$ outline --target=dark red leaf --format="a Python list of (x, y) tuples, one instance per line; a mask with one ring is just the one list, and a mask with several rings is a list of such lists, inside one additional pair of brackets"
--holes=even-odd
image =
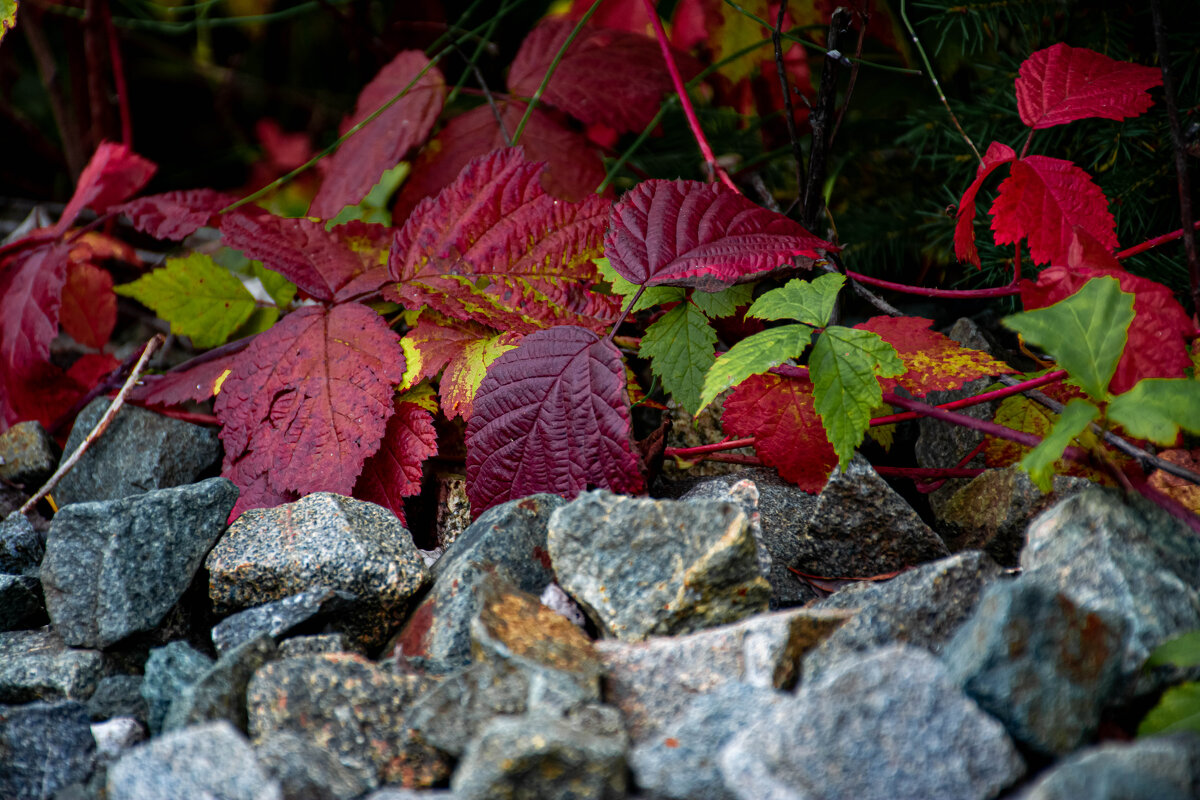
[(11, 376), (24, 373), (36, 364), (49, 361), (49, 344), (57, 334), (62, 290), (65, 283), (71, 246), (60, 243), (51, 243), (18, 252), (0, 264), (0, 364)]
[(81, 174), (75, 192), (53, 230), (56, 235), (61, 235), (70, 227), (83, 209), (87, 207), (102, 213), (111, 206), (124, 202), (148, 183), (157, 168), (155, 164), (134, 153), (125, 145), (103, 142)]
[(930, 329), (934, 321), (917, 317), (897, 317), (879, 316), (853, 326), (860, 329), (872, 331), (895, 348), (907, 371), (896, 378), (880, 378), (880, 384), (884, 392), (895, 391), (896, 386), (902, 386), (916, 397), (925, 397), (929, 392), (953, 390), (981, 377), (1017, 373), (1014, 369), (981, 351), (965, 348), (950, 338)]
[(68, 267), (66, 281), (62, 289), (60, 319), (64, 331), (81, 344), (94, 349), (101, 349), (107, 344), (116, 322), (117, 303), (111, 273), (88, 262), (72, 261)]
[(271, 486), (267, 473), (249, 471), (242, 467), (238, 462), (222, 471), (223, 476), (234, 482), (239, 490), (239, 496), (228, 518), (230, 523), (246, 511), (255, 508), (269, 508), (299, 500), (301, 495), (291, 491), (280, 491)]
[(605, 253), (617, 273), (635, 284), (692, 286), (707, 291), (717, 291), (730, 285), (751, 281), (786, 264), (812, 265), (794, 261), (797, 256), (807, 259), (819, 257), (818, 249), (832, 250), (833, 246), (815, 236), (787, 217), (758, 206), (721, 184), (706, 184), (694, 181), (647, 180), (625, 194), (612, 210), (609, 229), (605, 237)]
[(956, 255), (960, 261), (981, 267), (976, 245), (973, 225), (976, 214), (976, 196), (986, 178), (1000, 165), (1014, 161), (1017, 153), (1005, 144), (998, 142), (992, 142), (984, 156), (974, 180), (962, 196), (958, 207), (957, 220), (954, 240)]
[(403, 523), (405, 519), (403, 497), (419, 494), (421, 489), (422, 465), (425, 460), (437, 454), (437, 439), (431, 413), (415, 403), (396, 399), (395, 412), (388, 421), (380, 450), (367, 459), (354, 489), (354, 497), (389, 508)]
[(225, 356), (204, 361), (192, 367), (177, 369), (161, 375), (150, 375), (143, 378), (140, 384), (131, 390), (130, 398), (144, 404), (168, 406), (180, 405), (189, 401), (202, 402), (214, 396), (221, 381), (234, 367), (237, 353), (231, 353)]
[(217, 224), (214, 219), (219, 211), (234, 202), (238, 198), (210, 189), (193, 190), (168, 192), (136, 199), (110, 210), (128, 216), (134, 228), (155, 238), (180, 241), (204, 226)]
[(309, 209), (309, 216), (333, 218), (346, 206), (357, 204), (378, 181), (384, 171), (396, 166), (410, 151), (424, 142), (441, 111), (445, 92), (444, 80), (436, 67), (430, 67), (422, 77), (417, 77), (430, 63), (421, 51), (403, 51), (381, 70), (360, 94), (354, 114), (343, 122), (340, 131), (341, 135), (369, 116), (411, 84), (411, 89), (378, 117), (344, 142), (329, 161), (327, 174)]
[(329, 308), (309, 305), (284, 317), (274, 327), (256, 337), (235, 359), (235, 366), (222, 385), (213, 410), (224, 426), (221, 434), (225, 447), (224, 474), (247, 478), (264, 473), (273, 491), (305, 494), (324, 490), (349, 495), (367, 457), (377, 450), (393, 408), (393, 392), (403, 375), (405, 361), (398, 337), (375, 311), (354, 302)]
[(20, 374), (0, 374), (0, 430), (20, 421), (38, 421), (49, 430), (58, 419), (68, 413), (84, 391), (80, 384), (59, 367), (48, 362), (36, 362)]
[(474, 516), (506, 500), (546, 491), (571, 499), (592, 485), (618, 492), (638, 493), (645, 489), (631, 441), (631, 424), (624, 365), (617, 347), (588, 330), (573, 326), (561, 326), (527, 335), (517, 348), (500, 356), (491, 366), (478, 391), (467, 430), (467, 466), (468, 492)]
[(1140, 115), (1154, 103), (1146, 91), (1163, 83), (1159, 69), (1114, 60), (1087, 48), (1074, 48), (1060, 42), (1048, 48), (1035, 52), (1022, 64), (1015, 85), (1019, 113), (1023, 122), (1034, 129), (1046, 128), (1090, 117), (1120, 120)]
[(66, 373), (80, 388), (81, 393), (90, 390), (121, 365), (121, 362), (109, 353), (89, 353), (82, 356), (73, 363)]

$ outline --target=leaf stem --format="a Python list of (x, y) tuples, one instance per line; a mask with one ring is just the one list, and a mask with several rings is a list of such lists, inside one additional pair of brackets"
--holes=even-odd
[(987, 289), (969, 290), (951, 290), (911, 286), (871, 277), (846, 269), (846, 276), (856, 281), (869, 285), (918, 296), (960, 299), (976, 299), (1018, 295), (1021, 289), (1014, 283), (1003, 287), (995, 287)]
[(639, 286), (637, 291), (630, 300), (617, 319), (615, 319), (605, 340), (612, 343), (619, 327), (635, 306), (637, 302), (645, 291), (646, 287), (644, 284)]
[[(1118, 252), (1115, 256), (1118, 260), (1123, 260), (1177, 239), (1182, 238), (1185, 231), (1181, 228), (1173, 232), (1156, 237), (1122, 251)], [(1200, 230), (1200, 220), (1193, 224), (1193, 230)]]
[[(938, 405), (936, 408), (951, 410), (969, 407), (1000, 399), (1063, 380), (1067, 375), (1066, 370), (1056, 370), (1040, 377), (1024, 381), (1011, 383), (1005, 388)], [(911, 411), (873, 418), (870, 422), (871, 427), (902, 422), (920, 418), (923, 414)]]

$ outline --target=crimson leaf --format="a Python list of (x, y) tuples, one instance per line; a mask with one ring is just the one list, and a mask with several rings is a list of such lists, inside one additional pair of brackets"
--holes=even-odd
[(1001, 165), (1016, 160), (1016, 153), (1011, 147), (999, 142), (992, 142), (985, 154), (977, 171), (976, 177), (962, 196), (959, 202), (954, 240), (956, 256), (961, 261), (972, 264), (978, 268), (981, 264), (976, 246), (973, 223), (976, 215), (976, 196), (983, 183), (994, 170)]
[(1161, 71), (1155, 68), (1117, 61), (1085, 48), (1074, 48), (1058, 42), (1051, 47), (1035, 52), (1022, 64), (1015, 85), (1019, 113), (1023, 122), (1034, 129), (1046, 128), (1090, 117), (1098, 117), (1117, 121), (1140, 115), (1154, 103), (1145, 90), (1162, 85)]
[(213, 223), (214, 218), (220, 210), (236, 201), (236, 197), (210, 189), (182, 190), (138, 198), (109, 210), (127, 215), (135, 229), (159, 239), (182, 240), (200, 228)]
[(39, 366), (48, 363), (51, 342), (57, 334), (62, 290), (66, 277), (69, 260), (70, 246), (62, 243), (53, 243), (18, 252), (0, 264), (0, 380), (6, 390), (0, 394), (0, 422), (6, 425), (20, 421), (13, 400), (17, 384), (33, 380)]
[(54, 235), (61, 235), (70, 227), (83, 209), (87, 207), (102, 213), (110, 207), (126, 200), (147, 184), (157, 168), (154, 163), (135, 154), (126, 145), (103, 142), (80, 175), (73, 195), (53, 229)]
[(395, 412), (388, 421), (380, 449), (368, 458), (354, 488), (354, 497), (389, 508), (403, 523), (405, 519), (403, 497), (420, 493), (423, 461), (437, 453), (437, 443), (432, 414), (418, 404), (396, 397)]
[(492, 364), (477, 393), (466, 434), (468, 494), (474, 516), (504, 501), (539, 492), (552, 492), (571, 499), (590, 486), (601, 486), (616, 492), (641, 492), (644, 484), (631, 443), (631, 423), (624, 365), (617, 347), (588, 330), (574, 326), (561, 326), (527, 335), (517, 348), (503, 354)]

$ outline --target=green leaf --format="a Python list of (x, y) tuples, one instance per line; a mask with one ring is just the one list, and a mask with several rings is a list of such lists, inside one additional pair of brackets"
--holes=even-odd
[(293, 284), (280, 274), (263, 266), (260, 262), (250, 261), (249, 275), (259, 279), (267, 293), (280, 310), (285, 310), (295, 296), (297, 289)]
[(1200, 629), (1183, 634), (1165, 642), (1152, 651), (1145, 664), (1148, 667), (1168, 666), (1169, 665), (1184, 668), (1200, 665)]
[(145, 275), (133, 282), (114, 288), (117, 293), (134, 299), (151, 308), (162, 318), (170, 323), (172, 332), (191, 337), (196, 347), (204, 349), (215, 347), (225, 342), (231, 333), (244, 323), (256, 309), (256, 301), (237, 277), (218, 265), (207, 254), (193, 253), (184, 258), (168, 259), (166, 266)]
[(697, 413), (708, 405), (725, 389), (740, 383), (752, 375), (764, 373), (787, 360), (799, 357), (808, 346), (814, 329), (808, 325), (796, 324), (768, 329), (747, 337), (717, 359), (705, 377), (700, 397), (700, 405)]
[(1054, 471), (1053, 464), (1062, 457), (1064, 451), (1073, 439), (1085, 430), (1100, 414), (1099, 409), (1093, 404), (1083, 399), (1075, 398), (1068, 403), (1051, 430), (1022, 460), (1019, 466), (1028, 472), (1030, 477), (1042, 492), (1050, 492)]
[(729, 287), (721, 291), (713, 293), (696, 290), (692, 292), (691, 299), (709, 318), (715, 319), (732, 315), (738, 308), (749, 303), (752, 299), (753, 289), (753, 284), (737, 284)]
[(394, 167), (383, 171), (379, 179), (358, 204), (344, 207), (327, 225), (327, 230), (339, 225), (355, 220), (386, 225), (392, 225), (392, 215), (390, 205), (391, 197), (408, 176), (411, 171), (411, 165), (407, 162), (401, 162)]
[(838, 456), (840, 466), (845, 470), (868, 429), (872, 410), (882, 405), (882, 391), (876, 376), (893, 377), (904, 373), (906, 368), (893, 347), (874, 332), (831, 325), (818, 338), (809, 359), (810, 377), (814, 386), (814, 405), (821, 418), (829, 440)]
[(701, 310), (691, 303), (684, 302), (678, 305), (648, 327), (642, 339), (639, 353), (642, 357), (652, 359), (651, 368), (662, 380), (665, 389), (690, 413), (699, 412), (700, 394), (706, 373), (715, 361), (714, 350), (717, 334), (709, 324)]
[(15, 26), (18, 7), (18, 0), (0, 0), (0, 40), (2, 40), (7, 32)]
[(1112, 399), (1107, 408), (1108, 418), (1121, 425), (1134, 437), (1148, 439), (1160, 445), (1174, 445), (1180, 428), (1200, 434), (1200, 381), (1192, 379), (1174, 379), (1156, 378), (1141, 380), (1128, 391)]
[(1155, 707), (1150, 710), (1143, 719), (1138, 728), (1138, 736), (1189, 730), (1200, 732), (1200, 682), (1187, 682), (1166, 690)]
[(747, 316), (770, 320), (783, 319), (795, 319), (818, 328), (826, 325), (832, 313), (837, 296), (845, 281), (844, 276), (834, 273), (826, 273), (810, 281), (795, 278), (782, 287), (766, 293), (759, 297), (747, 312)]
[[(647, 288), (630, 312), (634, 312), (662, 304), (684, 300), (686, 296), (686, 290), (682, 287), (660, 286), (653, 286)], [(642, 287), (627, 280), (616, 272), (607, 258), (596, 258), (594, 261), (601, 277), (606, 281), (611, 284), (613, 292), (627, 299), (631, 297)]]
[(1127, 332), (1134, 315), (1132, 294), (1122, 292), (1117, 278), (1104, 277), (1091, 279), (1075, 294), (1051, 306), (1003, 318), (1003, 324), (1055, 357), (1059, 366), (1069, 372), (1069, 382), (1082, 388), (1089, 396), (1098, 401), (1106, 399), (1108, 386), (1127, 341)]

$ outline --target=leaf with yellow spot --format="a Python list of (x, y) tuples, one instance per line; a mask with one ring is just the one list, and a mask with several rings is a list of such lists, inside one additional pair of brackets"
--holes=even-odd
[(879, 316), (853, 327), (874, 332), (895, 348), (906, 369), (905, 373), (894, 378), (880, 379), (884, 391), (892, 391), (900, 385), (917, 397), (925, 397), (929, 392), (953, 390), (981, 377), (1017, 373), (1014, 369), (983, 352), (963, 347), (950, 338), (929, 329), (933, 321), (917, 317), (894, 317)]
[(435, 414), (438, 412), (438, 400), (436, 391), (428, 381), (422, 381), (414, 387), (398, 395), (395, 399), (396, 404), (411, 403)]
[(518, 334), (505, 332), (483, 339), (479, 339), (466, 343), (458, 354), (451, 358), (444, 371), (440, 385), (441, 407), (448, 419), (460, 415), (465, 420), (470, 418), (475, 395), (491, 363), (504, 353), (515, 348), (522, 337)]

